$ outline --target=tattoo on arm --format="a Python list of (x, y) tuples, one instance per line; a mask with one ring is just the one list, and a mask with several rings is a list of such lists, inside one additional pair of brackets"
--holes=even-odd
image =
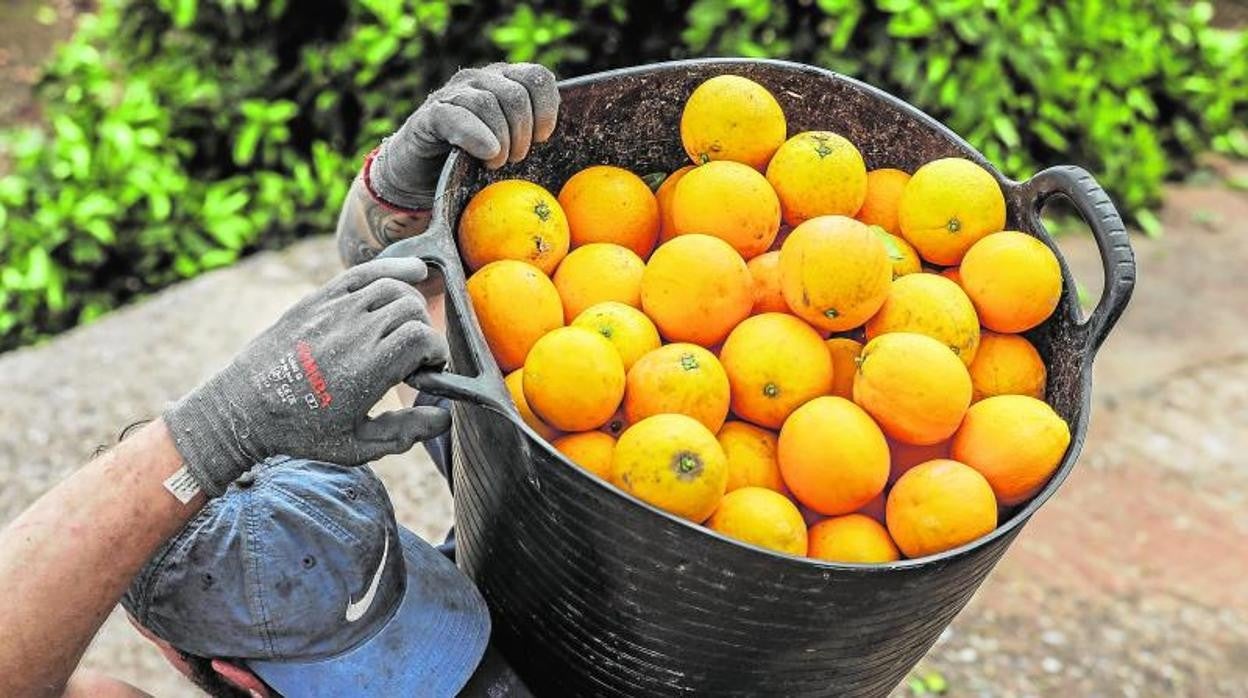
[(340, 257), (346, 266), (352, 266), (369, 260), (391, 243), (420, 234), (427, 228), (431, 215), (428, 211), (412, 212), (396, 211), (377, 202), (368, 192), (362, 178), (357, 176), (350, 189), (338, 221), (337, 238)]

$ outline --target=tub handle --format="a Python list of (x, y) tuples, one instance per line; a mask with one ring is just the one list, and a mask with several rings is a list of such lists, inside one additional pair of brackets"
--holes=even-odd
[(1054, 195), (1060, 194), (1069, 198), (1090, 228), (1100, 252), (1104, 276), (1104, 290), (1099, 301), (1082, 325), (1090, 355), (1097, 351), (1125, 309), (1132, 294), (1136, 277), (1136, 265), (1131, 245), (1120, 215), (1105, 191), (1088, 172), (1077, 166), (1062, 165), (1049, 168), (1038, 173), (1022, 185), (1030, 197), (1032, 222), (1041, 230), (1040, 212), (1046, 202)]
[[(459, 263), (449, 227), (436, 216), (424, 233), (393, 243), (378, 254), (378, 258), (417, 257), (441, 272), (446, 282), (446, 295), (456, 314), (462, 321), (472, 316), (472, 309), (463, 282), (463, 270)], [(511, 418), (510, 400), (491, 385), (483, 370), (490, 358), (482, 355), (481, 343), (470, 335), (466, 341), (472, 365), (479, 375), (473, 377), (442, 370), (422, 369), (405, 381), (420, 391), (489, 408)]]

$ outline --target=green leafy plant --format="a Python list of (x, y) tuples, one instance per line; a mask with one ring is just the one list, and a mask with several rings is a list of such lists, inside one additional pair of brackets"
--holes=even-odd
[(232, 262), (241, 255), (329, 229), (360, 159), (423, 99), (423, 94), (462, 66), (501, 60), (539, 60), (566, 77), (626, 65), (702, 55), (783, 57), (827, 67), (863, 79), (918, 105), (968, 139), (1006, 172), (1019, 178), (1050, 164), (1075, 162), (1096, 173), (1127, 215), (1149, 234), (1161, 234), (1160, 222), (1152, 212), (1164, 180), (1188, 173), (1203, 150), (1248, 156), (1248, 42), (1244, 32), (1210, 29), (1208, 3), (1074, 1), (1066, 3), (947, 0), (697, 0), (693, 3), (543, 0), (320, 0), (314, 8), (288, 0), (102, 0), (47, 66), (38, 93), (46, 124), (0, 131), (0, 156), (12, 173), (0, 179), (0, 351), (67, 328), (165, 285)]

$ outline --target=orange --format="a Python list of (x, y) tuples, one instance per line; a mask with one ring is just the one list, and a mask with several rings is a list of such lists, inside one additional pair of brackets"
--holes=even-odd
[(900, 200), (899, 215), (901, 235), (913, 245), (925, 260), (940, 265), (957, 265), (970, 247), (986, 235), (1002, 230), (1005, 223), (1006, 210), (1004, 197), (996, 179), (982, 167), (968, 160), (960, 158), (944, 158), (927, 163), (918, 169), (906, 184)]
[(855, 217), (866, 224), (878, 226), (888, 233), (895, 235), (900, 234), (900, 226), (898, 221), (900, 200), (905, 187), (910, 179), (910, 174), (897, 169), (884, 168), (866, 172), (866, 197)]
[(888, 489), (887, 488), (878, 495), (862, 507), (855, 512), (864, 515), (882, 524), (885, 524), (885, 507)]
[(680, 179), (672, 198), (672, 219), (676, 236), (692, 233), (703, 233), (723, 239), (747, 259), (767, 251), (775, 240), (780, 224), (780, 202), (768, 181), (756, 170), (736, 162), (714, 162), (694, 168)]
[(614, 346), (598, 333), (579, 327), (563, 327), (550, 332), (536, 342), (525, 361), (522, 381), (525, 398), (535, 414), (548, 424), (563, 431), (576, 432), (596, 429), (609, 420), (621, 402), (625, 386), (625, 374), (622, 362)]
[(1002, 395), (987, 398), (972, 405), (953, 440), (951, 456), (975, 469), (984, 476), (1003, 505), (1012, 505), (1024, 502), (1040, 490), (1060, 464), (1071, 439), (1068, 425), (1049, 405), (1035, 398), (1019, 395)]
[(641, 278), (646, 264), (634, 252), (625, 247), (608, 243), (593, 243), (573, 250), (560, 264), (552, 279), (563, 303), (566, 322), (570, 323), (588, 307), (606, 301), (616, 301), (639, 309), (640, 303)]
[(877, 311), (887, 298), (892, 278), (892, 267), (885, 246), (869, 228), (853, 219), (841, 216), (825, 216), (806, 221), (793, 230), (781, 248), (781, 274), (782, 290), (787, 303), (794, 313), (821, 331), (830, 332), (849, 330), (863, 323)]
[(868, 340), (892, 332), (912, 332), (932, 337), (949, 347), (968, 366), (975, 356), (980, 340), (979, 321), (971, 301), (956, 283), (936, 274), (920, 273), (905, 276), (894, 281), (887, 299), (878, 312), (867, 322), (865, 329)]
[(1020, 232), (1008, 231), (983, 238), (967, 253), (960, 270), (966, 292), (973, 302), (983, 324), (986, 328), (1003, 333), (1018, 333), (1036, 327), (1050, 316), (1060, 300), (1062, 285), (1061, 268), (1054, 253), (1040, 240)]
[(710, 346), (720, 343), (738, 323), (750, 314), (753, 303), (752, 281), (746, 263), (734, 249), (722, 240), (706, 235), (693, 234), (680, 236), (659, 247), (649, 260), (642, 278), (642, 308), (655, 323), (663, 337), (672, 342), (690, 342), (704, 346)]
[(482, 188), (469, 202), (460, 218), (458, 240), (463, 258), (470, 270), (476, 270), (493, 261), (509, 259), (530, 263), (549, 275), (568, 252), (570, 239), (568, 221), (558, 201), (542, 186), (523, 180), (512, 179), (499, 181)]
[(535, 342), (549, 331), (562, 326), (564, 314), (559, 294), (554, 285), (541, 271), (526, 263), (513, 260), (502, 260), (485, 265), (467, 280), (466, 287), (485, 340), (503, 371), (511, 371), (523, 365), (526, 356)]
[(777, 150), (766, 170), (767, 179), (778, 194), (785, 222), (795, 226), (811, 218), (826, 215), (854, 216), (862, 205), (867, 193), (868, 181), (864, 161), (858, 149), (844, 137), (828, 131), (808, 131), (793, 136)]
[(611, 481), (619, 488), (660, 509), (698, 523), (706, 520), (715, 510), (724, 495), (727, 476), (727, 461), (722, 449), (712, 433), (696, 420), (682, 414), (661, 414), (651, 416), (632, 425), (622, 434), (617, 442), (612, 462)]
[(616, 439), (609, 435), (599, 431), (588, 431), (564, 436), (555, 440), (552, 445), (573, 462), (599, 477), (605, 479), (610, 479), (612, 461)]
[(785, 496), (772, 490), (759, 487), (747, 487), (731, 491), (724, 495), (718, 507), (707, 522), (708, 527), (726, 536), (767, 549), (795, 556), (805, 555), (807, 547), (807, 529), (801, 513), (795, 504)]
[(960, 267), (950, 267), (940, 271), (940, 275), (951, 280), (961, 287), (962, 285), (962, 281), (960, 271)]
[(779, 261), (781, 254), (777, 251), (765, 253), (751, 259), (747, 264), (753, 284), (754, 305), (751, 313), (756, 314), (775, 312), (788, 313), (789, 309), (781, 290), (780, 269)]
[(949, 458), (951, 441), (947, 440), (928, 445), (914, 445), (895, 440), (888, 439), (891, 462), (889, 484), (893, 483), (913, 467), (930, 460)]
[(779, 313), (766, 313), (748, 318), (742, 322), (729, 334), (720, 353), (720, 360), (728, 376), (732, 395), (731, 410), (742, 418), (764, 427), (779, 428), (794, 409), (813, 398), (830, 393), (833, 379), (833, 367), (830, 353), (819, 334), (803, 321), (791, 315)]
[(836, 562), (866, 564), (891, 562), (899, 559), (900, 555), (885, 527), (871, 517), (856, 513), (826, 519), (815, 524), (809, 530), (807, 555), (812, 558)]
[(916, 250), (901, 237), (887, 232), (881, 227), (874, 225), (870, 227), (884, 244), (892, 267), (892, 276), (894, 280), (902, 276), (922, 272), (921, 260)]
[(535, 415), (529, 406), (523, 392), (523, 369), (517, 369), (507, 375), (504, 381), (507, 389), (523, 421), (543, 439), (547, 441), (554, 441), (561, 433), (552, 428)]
[(824, 396), (816, 398), (796, 409), (781, 428), (778, 444), (778, 457), (785, 484), (802, 504), (821, 514), (836, 515), (854, 512), (883, 491), (889, 474), (889, 454), (884, 436), (869, 415), (854, 403), (839, 397)]
[(833, 366), (833, 380), (831, 394), (843, 398), (852, 399), (852, 389), (854, 377), (857, 371), (857, 359), (861, 353), (863, 344), (853, 339), (842, 337), (835, 337), (825, 341)]
[(658, 239), (660, 245), (676, 236), (675, 225), (672, 216), (672, 200), (674, 196), (676, 187), (681, 178), (695, 167), (694, 165), (686, 165), (679, 168), (666, 177), (655, 193), (660, 212), (660, 229)]
[(1015, 394), (1044, 399), (1046, 382), (1046, 368), (1042, 358), (1032, 344), (1021, 335), (1001, 334), (984, 329), (976, 356), (969, 368), (973, 390), (972, 401), (977, 401), (996, 395)]
[(642, 356), (628, 372), (627, 385), (623, 406), (626, 421), (634, 424), (646, 417), (663, 413), (681, 413), (696, 419), (714, 433), (718, 431), (726, 418), (730, 402), (729, 379), (718, 359), (709, 351), (696, 345), (685, 343), (676, 343), (663, 346)]
[(597, 332), (609, 340), (615, 347), (623, 363), (625, 371), (629, 371), (641, 356), (661, 346), (661, 341), (656, 328), (647, 316), (635, 307), (612, 301), (607, 301), (589, 307), (572, 321), (571, 326), (582, 327)]
[(883, 334), (868, 342), (860, 357), (853, 389), (854, 401), (865, 409), (891, 438), (910, 444), (923, 445), (935, 444), (952, 436), (965, 414), (971, 398), (971, 381), (966, 367), (946, 345), (925, 335), (905, 332)]
[(728, 460), (728, 477), (726, 491), (730, 492), (743, 487), (763, 487), (785, 494), (789, 493), (781, 475), (777, 458), (777, 437), (774, 433), (744, 422), (730, 421), (722, 426), (717, 436)]
[(990, 486), (983, 476), (968, 466), (954, 460), (940, 459), (920, 464), (900, 478), (890, 492), (886, 506), (887, 528), (893, 540), (905, 555), (912, 558), (935, 554), (969, 543), (994, 530), (997, 524), (997, 504)]
[(762, 171), (785, 139), (787, 128), (784, 114), (779, 104), (768, 90), (754, 81), (736, 75), (721, 75), (705, 81), (694, 90), (684, 106), (680, 124), (681, 139), (686, 152), (695, 164), (724, 160), (740, 162)]
[(614, 243), (628, 248), (642, 258), (647, 257), (655, 247), (660, 223), (659, 208), (654, 194), (641, 178), (625, 169), (604, 165), (596, 165), (581, 170), (570, 177), (560, 190), (558, 201), (566, 214), (573, 248), (596, 242)]

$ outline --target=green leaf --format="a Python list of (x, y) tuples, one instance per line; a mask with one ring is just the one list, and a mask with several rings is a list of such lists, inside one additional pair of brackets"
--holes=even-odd
[(1136, 220), (1145, 235), (1154, 239), (1160, 238), (1163, 234), (1163, 227), (1159, 218), (1149, 210), (1142, 209), (1135, 212)]
[(262, 126), (256, 122), (249, 122), (239, 131), (235, 139), (232, 155), (235, 165), (244, 166), (250, 164), (254, 158), (262, 133)]

